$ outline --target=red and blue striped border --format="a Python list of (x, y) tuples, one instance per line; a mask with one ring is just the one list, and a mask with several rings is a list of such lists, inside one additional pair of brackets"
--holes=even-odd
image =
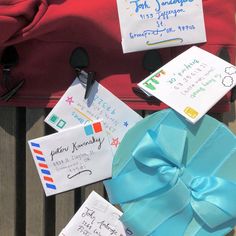
[(40, 144), (32, 142), (30, 142), (33, 152), (33, 154), (35, 157), (37, 161), (38, 167), (39, 167), (42, 174), (44, 180), (46, 184), (46, 187), (50, 189), (56, 190), (56, 186), (52, 177), (51, 178), (51, 173), (49, 169), (42, 151), (40, 149)]

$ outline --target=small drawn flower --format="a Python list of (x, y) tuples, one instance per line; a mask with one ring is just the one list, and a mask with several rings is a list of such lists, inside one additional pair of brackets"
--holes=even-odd
[(234, 81), (232, 77), (230, 76), (225, 76), (222, 81), (222, 84), (226, 87), (231, 87), (232, 86)]
[(226, 67), (225, 69), (225, 73), (227, 73), (229, 75), (236, 74), (236, 68), (233, 66), (229, 66), (231, 67)]

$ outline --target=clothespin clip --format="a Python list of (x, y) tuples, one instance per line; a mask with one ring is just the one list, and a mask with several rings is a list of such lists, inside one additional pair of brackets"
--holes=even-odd
[(10, 84), (11, 80), (10, 74), (12, 67), (16, 66), (18, 64), (19, 58), (16, 48), (13, 46), (9, 46), (4, 49), (0, 60), (0, 64), (2, 65), (3, 80), (2, 84), (6, 91), (4, 94), (0, 96), (0, 99), (7, 101), (11, 99), (22, 86), (23, 85), (25, 81), (24, 80), (20, 80), (17, 84), (12, 87)]
[[(150, 74), (157, 70), (159, 68), (163, 65), (160, 53), (156, 50), (148, 50), (150, 51), (146, 51), (143, 58), (143, 65), (144, 69), (148, 71), (149, 73)], [(155, 97), (149, 94), (145, 91), (138, 87), (133, 87), (132, 89), (135, 94), (144, 99), (148, 101), (157, 101), (159, 100)]]
[[(230, 56), (227, 48), (225, 47), (221, 47), (217, 54), (218, 58), (219, 57), (227, 62), (231, 63)], [(233, 89), (232, 87), (231, 94), (230, 102), (234, 102), (236, 99), (236, 87), (234, 87)]]
[(70, 64), (75, 71), (77, 76), (80, 81), (86, 88), (84, 99), (87, 99), (89, 96), (89, 94), (93, 85), (95, 81), (94, 76), (95, 78), (95, 72), (87, 72), (84, 70), (89, 64), (89, 58), (87, 53), (85, 49), (80, 47), (79, 47), (75, 49), (74, 50), (71, 55), (70, 60)]

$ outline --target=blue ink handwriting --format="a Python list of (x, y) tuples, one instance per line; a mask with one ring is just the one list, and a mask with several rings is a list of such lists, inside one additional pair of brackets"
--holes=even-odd
[(195, 26), (193, 25), (186, 25), (184, 26), (178, 26), (178, 30), (181, 31), (185, 31), (194, 30), (195, 28)]
[(72, 117), (76, 119), (80, 124), (83, 124), (87, 122), (88, 121), (78, 115), (77, 113), (73, 111), (72, 113)]
[(140, 38), (146, 38), (151, 35), (159, 35), (161, 38), (163, 32), (164, 33), (172, 33), (176, 31), (174, 29), (170, 27), (171, 28), (156, 29), (152, 29), (154, 30), (150, 29), (144, 30), (143, 32), (139, 33), (130, 33), (129, 35), (131, 39)]
[(161, 30), (157, 29), (153, 30), (146, 30), (140, 33), (130, 33), (129, 35), (131, 39), (140, 38), (145, 37), (143, 38), (147, 38), (148, 35), (157, 35), (161, 32), (165, 31), (167, 29), (165, 28)]
[(182, 9), (173, 9), (175, 10), (160, 11), (156, 10), (157, 18), (159, 20), (167, 20), (171, 17), (178, 17), (176, 16), (180, 15), (186, 11)]
[(101, 106), (105, 111), (111, 113), (109, 114), (115, 115), (116, 112), (115, 109), (102, 98), (97, 95), (96, 94), (93, 101), (95, 101), (93, 102)]
[(150, 13), (146, 14), (140, 14), (140, 18), (143, 20), (147, 19), (151, 19), (154, 18), (154, 14)]
[(185, 4), (183, 3), (192, 2), (195, 0), (172, 0), (164, 1), (160, 2), (160, 0), (156, 0), (157, 4), (157, 9), (155, 10), (160, 11), (161, 9), (161, 7), (166, 6), (179, 4), (181, 7)]
[(147, 9), (151, 8), (150, 7), (147, 2), (146, 0), (141, 3), (140, 4), (140, 0), (132, 0), (134, 1), (130, 1), (130, 3), (134, 3), (135, 5), (135, 11), (136, 13), (139, 12), (140, 8), (142, 10)]

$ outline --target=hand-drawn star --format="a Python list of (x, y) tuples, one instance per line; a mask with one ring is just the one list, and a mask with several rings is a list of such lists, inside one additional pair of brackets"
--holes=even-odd
[(73, 102), (74, 103), (72, 95), (71, 97), (67, 97), (66, 101), (70, 106)]
[(119, 140), (118, 136), (117, 138), (112, 138), (112, 140), (111, 145), (116, 147), (117, 148), (120, 143)]
[(126, 127), (128, 127), (128, 125), (129, 125), (127, 121), (126, 121), (122, 124)]

